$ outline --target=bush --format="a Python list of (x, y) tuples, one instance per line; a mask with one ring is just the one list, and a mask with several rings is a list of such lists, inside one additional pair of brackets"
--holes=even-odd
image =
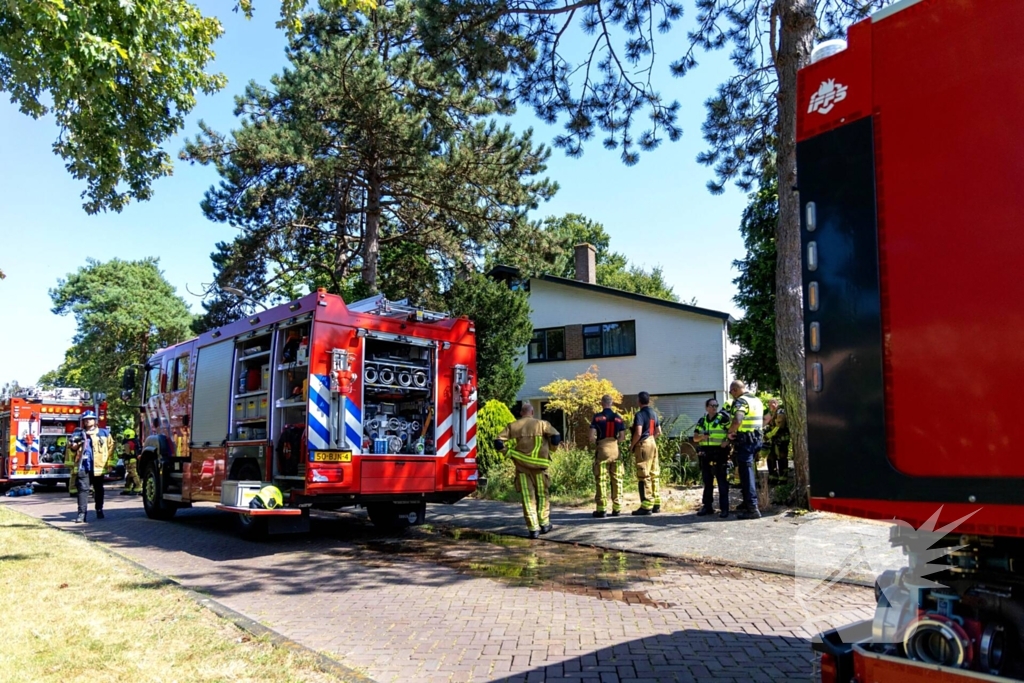
[(592, 496), (595, 489), (593, 470), (594, 455), (592, 451), (575, 448), (557, 449), (552, 455), (552, 462), (548, 471), (551, 481), (551, 495), (580, 496)]
[(514, 489), (515, 477), (515, 466), (509, 457), (492, 462), (491, 468), (488, 473), (486, 487), (478, 492), (479, 497), (510, 502), (520, 500), (519, 495)]
[(500, 462), (509, 460), (507, 454), (494, 450), (494, 441), (505, 427), (514, 421), (514, 417), (508, 407), (502, 402), (493, 399), (486, 402), (483, 407), (478, 410), (477, 417), (477, 464), (481, 474), (489, 478), (496, 465)]

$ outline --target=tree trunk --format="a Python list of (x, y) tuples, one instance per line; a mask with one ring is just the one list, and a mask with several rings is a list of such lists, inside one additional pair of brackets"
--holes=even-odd
[(803, 333), (800, 224), (800, 206), (797, 185), (796, 152), (797, 70), (808, 61), (816, 29), (816, 23), (813, 3), (808, 0), (777, 0), (775, 8), (780, 24), (780, 34), (776, 65), (779, 83), (778, 108), (778, 155), (779, 221), (776, 234), (777, 261), (776, 276), (776, 348), (782, 383), (782, 393), (792, 436), (796, 499), (799, 506), (808, 503), (809, 479)]
[(366, 226), (363, 247), (363, 262), (362, 279), (371, 294), (376, 294), (378, 290), (377, 279), (380, 242), (379, 228), (381, 212), (381, 180), (376, 174), (371, 173), (368, 180), (366, 211)]

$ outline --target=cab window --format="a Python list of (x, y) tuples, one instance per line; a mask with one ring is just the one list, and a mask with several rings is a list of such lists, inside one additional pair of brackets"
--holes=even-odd
[(148, 367), (146, 389), (146, 399), (150, 398), (160, 393), (160, 383), (161, 369), (160, 365)]
[(188, 383), (188, 374), (189, 356), (184, 355), (178, 357), (175, 362), (173, 384), (173, 391), (177, 391), (186, 390)]

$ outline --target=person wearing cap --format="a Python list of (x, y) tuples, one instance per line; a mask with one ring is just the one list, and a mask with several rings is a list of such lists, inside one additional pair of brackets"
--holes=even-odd
[(122, 459), (125, 464), (125, 485), (121, 495), (140, 495), (142, 491), (142, 484), (137, 470), (138, 446), (133, 428), (126, 428), (122, 434)]
[(78, 510), (76, 522), (84, 524), (87, 520), (88, 498), (91, 485), (94, 489), (94, 505), (97, 518), (103, 519), (104, 494), (103, 477), (107, 462), (110, 457), (113, 445), (111, 435), (107, 429), (97, 427), (95, 413), (90, 410), (82, 415), (81, 428), (74, 432), (70, 441), (69, 449), (73, 455), (72, 477), (75, 481), (77, 490)]
[(606, 490), (610, 485), (612, 516), (618, 516), (621, 512), (623, 476), (623, 466), (619, 458), (619, 445), (625, 438), (625, 428), (623, 418), (612, 409), (614, 402), (612, 396), (605, 394), (601, 400), (602, 411), (594, 416), (590, 426), (590, 443), (596, 445), (594, 471), (596, 485), (594, 518), (602, 518), (606, 516)]

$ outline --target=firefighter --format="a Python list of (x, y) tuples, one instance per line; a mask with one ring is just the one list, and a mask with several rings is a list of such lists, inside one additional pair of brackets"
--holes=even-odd
[(695, 427), (693, 440), (699, 447), (699, 460), (704, 488), (702, 506), (696, 516), (706, 516), (714, 513), (713, 502), (715, 480), (718, 482), (720, 517), (724, 519), (729, 517), (729, 483), (727, 479), (728, 449), (724, 446), (728, 443), (727, 432), (731, 419), (727, 414), (718, 412), (719, 404), (715, 398), (707, 399), (705, 406), (706, 414), (699, 419)]
[(745, 384), (739, 380), (734, 380), (730, 387), (730, 394), (734, 397), (732, 419), (727, 436), (734, 446), (735, 463), (739, 471), (743, 504), (738, 508), (740, 519), (753, 519), (760, 518), (760, 514), (754, 476), (754, 458), (762, 443), (763, 415), (764, 411), (762, 402), (747, 390)]
[(499, 435), (495, 442), (495, 447), (500, 453), (506, 450), (506, 442), (512, 442), (508, 448), (508, 453), (514, 462), (516, 470), (515, 488), (521, 495), (524, 515), (530, 538), (535, 539), (551, 530), (549, 497), (550, 479), (547, 470), (550, 463), (550, 448), (558, 445), (561, 441), (561, 436), (549, 422), (533, 418), (534, 410), (531, 404), (524, 402), (521, 409), (521, 418), (506, 427)]
[(623, 466), (619, 458), (619, 444), (625, 440), (625, 428), (623, 418), (612, 409), (614, 399), (609, 395), (603, 395), (601, 401), (602, 411), (593, 418), (590, 427), (590, 443), (596, 445), (594, 465), (594, 472), (596, 485), (594, 518), (602, 518), (606, 516), (606, 507), (605, 492), (608, 487), (609, 479), (612, 506), (611, 515), (618, 516), (621, 512), (623, 472)]
[(137, 470), (138, 446), (134, 430), (130, 428), (126, 428), (122, 434), (122, 459), (125, 464), (125, 485), (121, 495), (130, 495), (128, 496), (140, 495), (142, 491), (142, 484)]
[(632, 512), (633, 515), (649, 515), (660, 512), (660, 471), (656, 438), (662, 434), (658, 418), (650, 403), (649, 392), (643, 391), (638, 394), (638, 401), (641, 406), (634, 417), (631, 447), (635, 458), (640, 500), (640, 507)]
[(82, 414), (82, 427), (73, 433), (69, 447), (74, 456), (74, 466), (71, 473), (76, 482), (78, 505), (78, 514), (75, 522), (82, 523), (87, 521), (88, 498), (90, 486), (94, 487), (94, 505), (98, 519), (104, 519), (104, 501), (103, 474), (112, 451), (112, 439), (108, 429), (96, 427), (96, 414), (90, 410)]
[(769, 411), (772, 417), (770, 422), (766, 427), (766, 438), (771, 444), (767, 460), (768, 470), (770, 478), (774, 477), (777, 481), (787, 480), (789, 472), (788, 459), (790, 440), (790, 433), (784, 407), (778, 399), (771, 399), (769, 403)]

